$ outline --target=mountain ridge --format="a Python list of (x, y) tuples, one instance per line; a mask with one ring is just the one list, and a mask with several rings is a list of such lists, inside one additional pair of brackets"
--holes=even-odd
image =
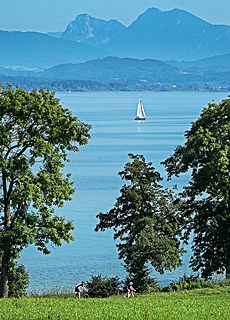
[[(67, 26), (66, 33), (51, 33), (45, 34), (33, 32), (22, 32), (16, 31), (12, 32), (4, 31), (0, 31), (0, 63), (1, 67), (18, 66), (29, 68), (47, 69), (57, 65), (70, 63), (74, 64), (83, 63), (95, 59), (111, 56), (120, 58), (147, 59), (166, 61), (175, 60), (179, 62), (186, 61), (193, 61), (210, 57), (224, 55), (230, 53), (230, 26), (222, 25), (213, 25), (197, 17), (186, 11), (178, 9), (174, 9), (170, 11), (162, 11), (156, 8), (149, 8), (143, 13), (128, 27), (123, 26), (119, 21), (115, 20), (106, 21), (101, 19), (94, 18), (86, 14), (80, 15), (74, 20), (77, 24), (76, 28), (71, 28)], [(73, 38), (64, 39), (68, 33), (68, 37), (72, 34)], [(78, 22), (82, 20), (78, 26)]]
[(87, 14), (82, 14), (77, 16), (75, 20), (69, 23), (65, 31), (62, 33), (61, 38), (67, 40), (73, 40), (77, 42), (87, 43), (93, 46), (107, 43), (113, 38), (121, 33), (126, 27), (116, 20), (112, 19), (108, 21), (101, 19), (94, 18)]
[(66, 63), (70, 62), (75, 63), (83, 62), (94, 58), (107, 56), (106, 51), (99, 48), (94, 48), (90, 45), (62, 39), (55, 38), (41, 33), (35, 32), (5, 31), (0, 31), (0, 65), (5, 66), (16, 66), (18, 65), (26, 67), (36, 67), (42, 69), (48, 68), (52, 66), (66, 62)]
[(105, 57), (107, 58), (93, 60), (78, 64), (64, 64), (56, 66), (44, 71), (37, 74), (39, 77), (50, 78), (75, 79), (99, 81), (104, 81), (102, 80), (110, 81), (115, 79), (124, 80), (139, 80), (148, 81), (154, 78), (154, 74), (161, 74), (162, 78), (168, 75), (177, 74), (181, 72), (175, 67), (158, 60), (154, 60), (148, 59), (141, 60), (129, 58)]
[(106, 47), (107, 51), (113, 52), (117, 56), (122, 57), (126, 56), (138, 58), (151, 58), (163, 60), (173, 59), (178, 60), (195, 60), (215, 55), (229, 53), (230, 51), (230, 26), (220, 25), (213, 25), (183, 10), (175, 9), (168, 11), (164, 11), (154, 8), (149, 8), (134, 21), (120, 36), (108, 43)]
[[(92, 45), (107, 51), (112, 56), (123, 58), (127, 57), (139, 59), (151, 59), (164, 60), (191, 61), (224, 54), (230, 53), (230, 26), (226, 25), (214, 25), (184, 10), (176, 9), (165, 11), (155, 8), (148, 8), (145, 12), (139, 15), (137, 19), (130, 24), (130, 26), (124, 28), (108, 40), (103, 42), (96, 42), (94, 38), (86, 39), (84, 38), (81, 43), (85, 41), (93, 41)], [(76, 17), (75, 22), (82, 17), (80, 15)], [(85, 26), (81, 24), (81, 31)]]
[(152, 83), (157, 82), (165, 83), (169, 82), (182, 83), (191, 81), (194, 82), (219, 82), (221, 85), (230, 83), (229, 77), (230, 65), (230, 54), (208, 58), (190, 62), (166, 61), (147, 59), (140, 60), (131, 58), (126, 58), (108, 57), (101, 59), (95, 59), (82, 63), (74, 64), (70, 63), (58, 65), (40, 72), (30, 70), (24, 71), (17, 67), (14, 71), (7, 68), (0, 67), (0, 72), (2, 75), (36, 77), (40, 77), (45, 79), (80, 80), (100, 81), (104, 82), (131, 81), (144, 81)]

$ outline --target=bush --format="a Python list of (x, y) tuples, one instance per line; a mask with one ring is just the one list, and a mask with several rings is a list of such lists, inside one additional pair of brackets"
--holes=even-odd
[(188, 290), (196, 288), (201, 288), (200, 279), (199, 281), (199, 276), (195, 275), (188, 276), (184, 275), (183, 277), (179, 279), (179, 285), (182, 291), (183, 290)]
[(207, 282), (206, 282), (202, 279), (201, 278), (200, 283), (202, 288), (206, 288), (207, 286)]
[(173, 291), (171, 285), (167, 285), (169, 286), (163, 287), (162, 286), (161, 291), (164, 292), (172, 292)]
[(181, 278), (179, 280), (179, 285), (182, 291), (183, 290), (188, 290), (189, 288), (189, 282), (187, 282), (185, 277)]
[(171, 287), (173, 291), (179, 291), (180, 288), (178, 283), (174, 282), (170, 284)]
[[(8, 281), (9, 289), (9, 296), (12, 297), (21, 297), (26, 296), (26, 291), (28, 287), (29, 283), (29, 275), (26, 271), (24, 266), (14, 261), (11, 261), (8, 273), (9, 283)], [(0, 277), (1, 275), (1, 265), (0, 267)]]
[(156, 279), (151, 277), (150, 276), (147, 280), (148, 290), (149, 293), (159, 291), (159, 285)]
[(99, 275), (97, 276), (93, 276), (92, 274), (92, 280), (87, 282), (87, 286), (89, 295), (92, 297), (101, 297), (103, 298), (114, 295), (119, 293), (119, 288), (121, 283), (118, 277), (113, 277), (109, 278), (104, 276)]

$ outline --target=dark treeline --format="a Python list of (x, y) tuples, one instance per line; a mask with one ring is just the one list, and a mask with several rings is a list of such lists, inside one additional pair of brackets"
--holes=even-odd
[(105, 82), (101, 82), (88, 80), (81, 80), (49, 79), (33, 77), (13, 76), (0, 75), (0, 81), (1, 85), (5, 87), (8, 83), (14, 87), (17, 85), (24, 89), (29, 91), (35, 89), (44, 88), (53, 91), (67, 91), (80, 92), (103, 91), (222, 91), (226, 92), (230, 91), (230, 83), (224, 85), (220, 83), (214, 81), (210, 82), (192, 82), (178, 83), (170, 82), (162, 83), (158, 82), (154, 83), (136, 80), (122, 81), (117, 80)]

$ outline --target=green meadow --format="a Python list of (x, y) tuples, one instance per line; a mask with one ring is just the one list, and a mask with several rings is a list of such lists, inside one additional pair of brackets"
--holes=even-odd
[(230, 319), (230, 287), (219, 287), (212, 289), (197, 289), (189, 291), (174, 292), (168, 293), (157, 293), (142, 295), (134, 298), (126, 299), (119, 296), (115, 296), (103, 299), (101, 298), (76, 299), (72, 297), (64, 297), (60, 296), (52, 297), (35, 297), (0, 299), (0, 320), (30, 320), (37, 319), (41, 320), (46, 319), (68, 320), (83, 319), (119, 320), (162, 319), (173, 319), (177, 320), (182, 319), (192, 319), (196, 320), (201, 319)]

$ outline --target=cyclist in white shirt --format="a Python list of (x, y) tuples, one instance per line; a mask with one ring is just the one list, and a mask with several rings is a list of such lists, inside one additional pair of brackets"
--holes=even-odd
[(84, 287), (84, 281), (82, 281), (82, 282), (76, 285), (75, 287), (75, 291), (78, 298), (79, 300), (80, 298), (80, 293), (82, 292), (81, 288), (82, 289), (87, 292), (89, 291)]
[(130, 292), (134, 292), (133, 293), (137, 291), (133, 288), (132, 284), (133, 286), (133, 284), (131, 281), (130, 283), (126, 285), (126, 289), (127, 293), (125, 294), (127, 294), (127, 298), (131, 297), (130, 296)]

